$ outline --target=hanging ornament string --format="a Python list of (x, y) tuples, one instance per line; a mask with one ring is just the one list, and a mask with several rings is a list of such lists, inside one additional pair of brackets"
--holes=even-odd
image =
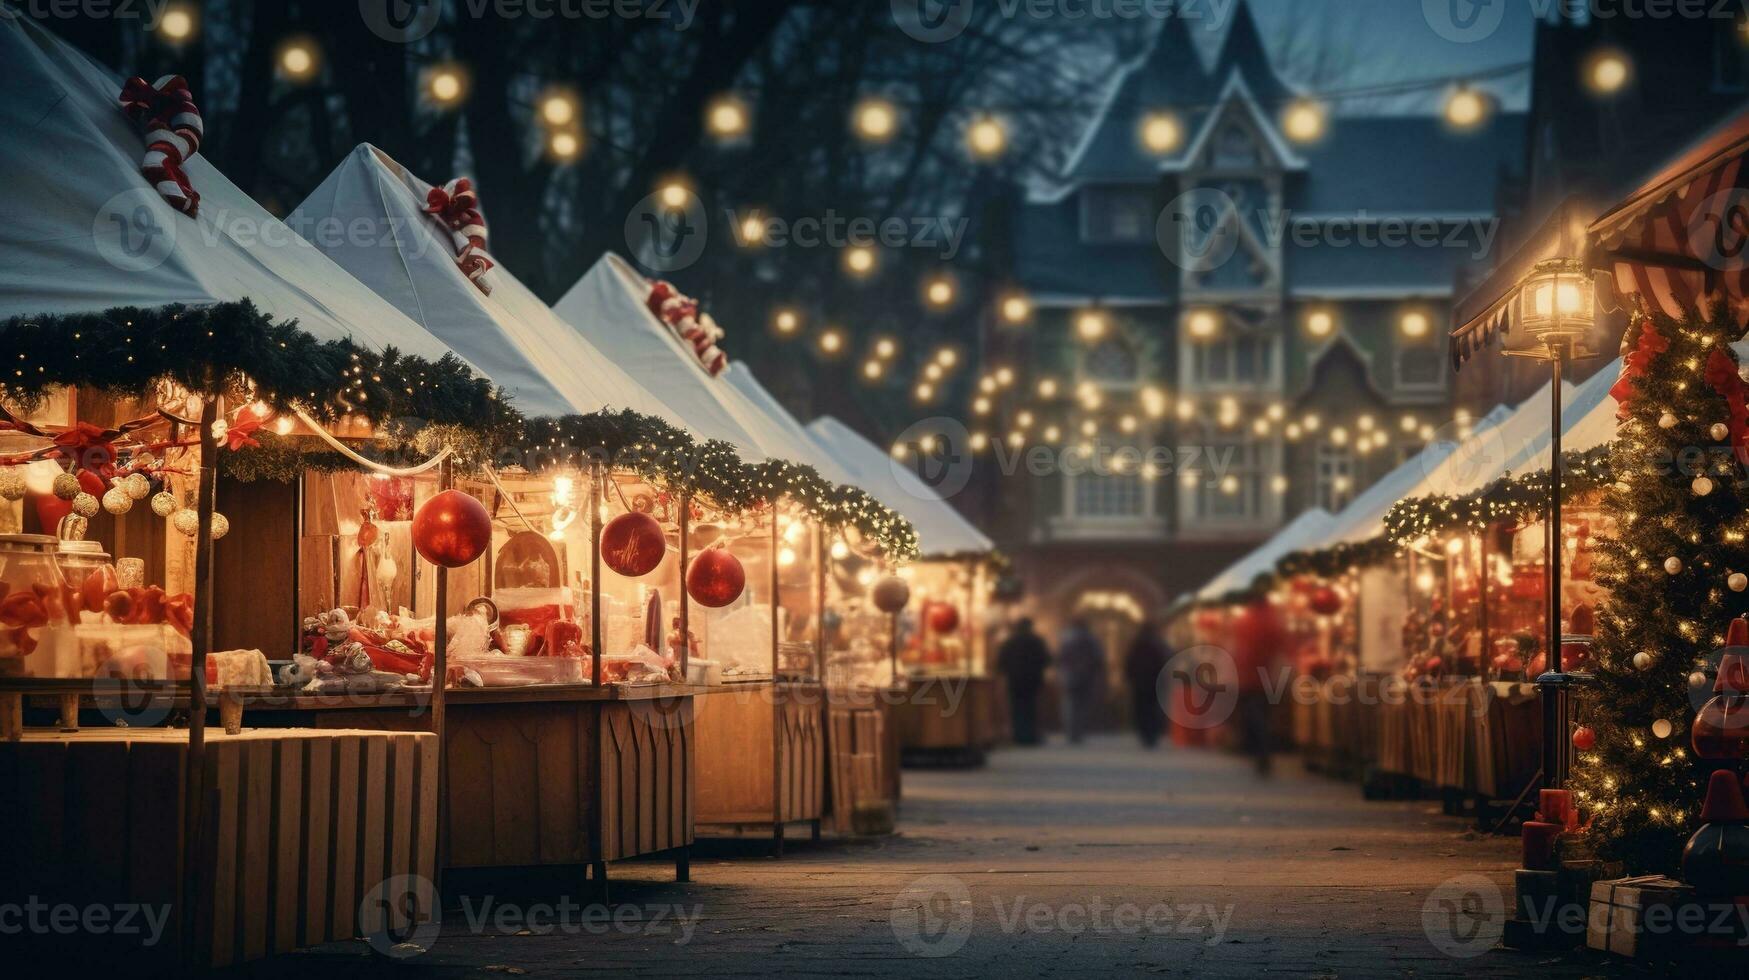
[(485, 220), (479, 208), (479, 199), (469, 178), (459, 178), (439, 187), (434, 187), (428, 192), (425, 212), (434, 216), (450, 234), (457, 257), (457, 264), (466, 277), (484, 294), (491, 295), (493, 285), (486, 274), (496, 265), (487, 251), (487, 229)]
[(78, 422), (64, 430), (49, 431), (17, 417), (0, 405), (0, 431), (15, 431), (28, 436), (51, 440), (51, 445), (32, 452), (0, 458), (0, 465), (19, 465), (40, 460), (61, 459), (70, 461), (73, 472), (88, 470), (107, 482), (120, 473), (117, 463), (118, 453), (115, 441), (158, 422), (160, 417), (153, 415), (127, 421), (114, 428), (102, 428), (88, 422)]
[(294, 409), (294, 415), (333, 449), (368, 471), (391, 477), (413, 477), (430, 471), (454, 454), (454, 448), (448, 446), (428, 460), (412, 467), (397, 468), (383, 465), (359, 454), (327, 431), (301, 409)]
[(501, 498), (505, 501), (516, 516), (530, 532), (539, 533), (535, 525), (521, 511), (517, 505), (514, 496), (504, 487), (495, 471), (490, 465), (483, 467), (490, 481), (497, 490)]
[(186, 80), (181, 75), (166, 75), (152, 85), (137, 77), (127, 80), (120, 94), (120, 105), (129, 118), (146, 127), (146, 149), (141, 162), (140, 171), (168, 204), (189, 217), (197, 217), (200, 197), (191, 184), (183, 168), (187, 161), (199, 150), (204, 133), (203, 120)]

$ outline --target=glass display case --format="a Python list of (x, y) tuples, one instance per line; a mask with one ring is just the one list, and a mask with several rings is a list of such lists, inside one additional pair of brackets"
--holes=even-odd
[(919, 674), (962, 674), (981, 677), (986, 671), (986, 642), (978, 623), (982, 608), (982, 569), (976, 562), (924, 561), (906, 567), (898, 573), (911, 584), (911, 601), (903, 615), (900, 632), (900, 657), (907, 670)]
[(788, 630), (788, 617), (775, 610), (773, 573), (780, 532), (773, 530), (777, 515), (768, 507), (735, 513), (700, 498), (688, 531), (689, 627), (710, 677), (728, 683), (772, 679), (774, 664), (774, 624), (779, 637)]

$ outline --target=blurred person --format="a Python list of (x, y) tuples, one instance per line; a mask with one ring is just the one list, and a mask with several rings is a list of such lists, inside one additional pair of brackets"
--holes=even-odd
[(1257, 597), (1239, 613), (1233, 624), (1231, 656), (1236, 670), (1237, 710), (1243, 748), (1252, 757), (1259, 777), (1268, 777), (1272, 770), (1273, 741), (1272, 714), (1266, 681), (1284, 655), (1288, 634), (1279, 612), (1266, 597)]
[(1172, 654), (1153, 621), (1144, 621), (1127, 653), (1124, 664), (1125, 677), (1130, 693), (1134, 723), (1138, 737), (1145, 748), (1154, 748), (1165, 728), (1165, 710), (1160, 695), (1160, 678)]
[(998, 648), (995, 668), (1005, 679), (1009, 699), (1013, 742), (1021, 746), (1039, 745), (1038, 722), (1038, 698), (1043, 685), (1045, 673), (1051, 662), (1051, 654), (1043, 638), (1035, 631), (1031, 618), (1020, 618)]
[(1106, 661), (1104, 648), (1085, 620), (1077, 617), (1066, 629), (1059, 644), (1058, 659), (1058, 675), (1063, 687), (1064, 725), (1071, 744), (1082, 742), (1090, 719), (1097, 711), (1103, 697), (1106, 675)]

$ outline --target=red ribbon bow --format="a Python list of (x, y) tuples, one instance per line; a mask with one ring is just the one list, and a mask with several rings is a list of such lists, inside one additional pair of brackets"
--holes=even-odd
[(1631, 404), (1637, 394), (1635, 380), (1647, 372), (1655, 358), (1668, 350), (1671, 342), (1659, 334), (1652, 320), (1646, 317), (1641, 323), (1637, 341), (1633, 350), (1624, 357), (1620, 376), (1609, 393), (1618, 401), (1618, 421), (1626, 421), (1631, 415)]
[(112, 442), (117, 433), (113, 430), (107, 430), (88, 422), (80, 421), (53, 438), (53, 443), (60, 451), (63, 458), (70, 460), (75, 471), (87, 470), (107, 480), (114, 476), (116, 455)]
[(1746, 401), (1746, 386), (1739, 373), (1736, 360), (1723, 347), (1715, 347), (1709, 355), (1704, 372), (1705, 381), (1726, 401), (1729, 410), (1727, 418), (1731, 444), (1739, 461), (1746, 461), (1745, 446), (1749, 444), (1749, 405)]
[(127, 80), (120, 94), (120, 104), (129, 118), (146, 127), (146, 151), (141, 160), (141, 172), (172, 207), (191, 217), (197, 215), (200, 198), (183, 169), (184, 163), (198, 152), (204, 133), (203, 121), (186, 80), (181, 75), (167, 75), (153, 84), (137, 77)]
[(260, 444), (254, 435), (265, 421), (253, 411), (244, 411), (226, 427), (225, 448), (229, 451), (239, 451), (246, 448), (259, 448)]

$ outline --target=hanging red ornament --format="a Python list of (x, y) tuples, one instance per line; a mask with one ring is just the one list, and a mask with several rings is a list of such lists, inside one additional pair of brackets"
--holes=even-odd
[(666, 538), (660, 523), (648, 513), (635, 511), (616, 516), (603, 527), (600, 543), (602, 561), (609, 569), (623, 576), (639, 577), (649, 574), (659, 566), (666, 554)]
[(910, 587), (905, 580), (896, 576), (889, 576), (877, 582), (873, 589), (872, 598), (877, 609), (886, 614), (895, 614), (904, 609), (910, 600)]
[(448, 568), (462, 567), (478, 559), (490, 545), (492, 530), (490, 515), (480, 501), (468, 494), (452, 489), (436, 495), (419, 508), (413, 520), (411, 529), (414, 546), (420, 555), (433, 564)]
[(1590, 751), (1596, 745), (1596, 735), (1593, 729), (1588, 726), (1579, 726), (1574, 729), (1571, 738), (1573, 746), (1580, 751)]
[(746, 580), (745, 571), (741, 561), (723, 547), (705, 549), (693, 560), (686, 577), (687, 593), (693, 600), (708, 608), (722, 608), (734, 602), (744, 591)]
[(1312, 594), (1310, 600), (1311, 609), (1317, 614), (1323, 616), (1333, 616), (1342, 610), (1344, 602), (1341, 592), (1330, 586), (1325, 585), (1317, 588)]
[(380, 528), (371, 520), (371, 513), (369, 509), (361, 510), (361, 524), (357, 533), (357, 544), (359, 548), (364, 549), (368, 548), (375, 544), (380, 538)]
[(956, 631), (960, 624), (960, 615), (957, 607), (947, 603), (934, 603), (929, 610), (927, 620), (930, 632), (937, 634), (950, 634)]
[(37, 515), (41, 533), (52, 535), (56, 534), (61, 521), (72, 513), (73, 506), (71, 499), (63, 499), (52, 494), (31, 494), (30, 499), (34, 506)]

